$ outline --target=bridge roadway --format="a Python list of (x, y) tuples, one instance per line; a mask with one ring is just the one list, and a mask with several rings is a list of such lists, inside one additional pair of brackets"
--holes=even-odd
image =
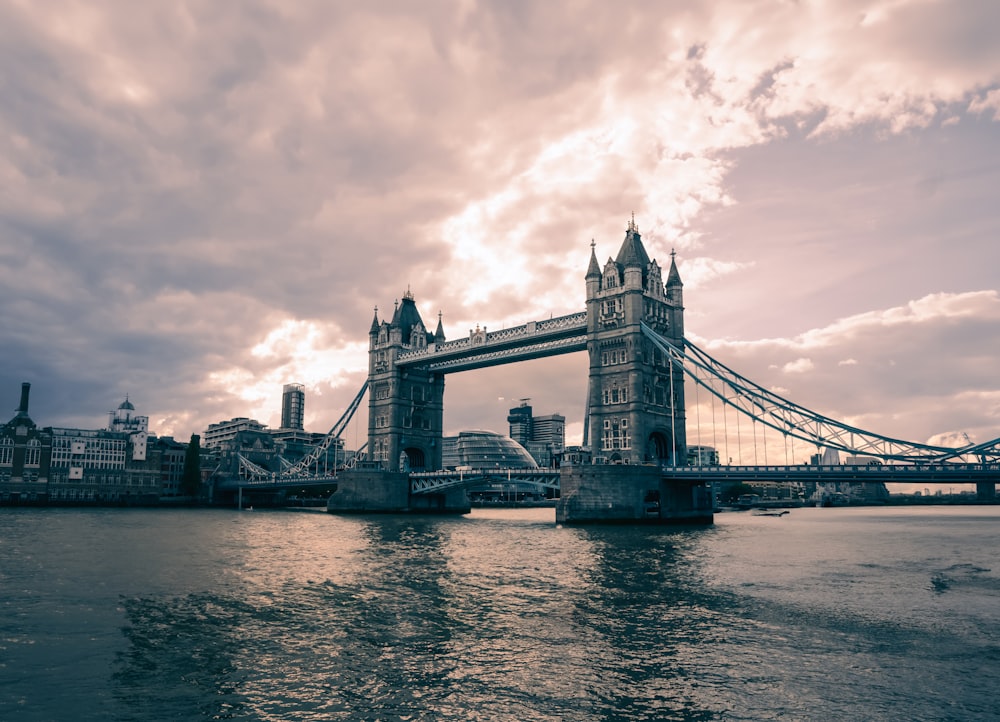
[[(703, 482), (817, 482), (821, 483), (850, 482), (929, 484), (1000, 483), (1000, 464), (972, 464), (947, 463), (912, 465), (860, 465), (814, 466), (809, 465), (721, 466), (661, 466), (664, 476)], [(495, 470), (417, 472), (410, 473), (411, 494), (428, 494), (451, 488), (495, 482), (512, 483), (532, 483), (554, 489), (559, 489), (559, 471), (546, 469), (495, 469)], [(274, 490), (329, 486), (337, 482), (337, 476), (303, 477), (288, 479), (277, 476), (258, 480), (227, 479), (217, 483), (217, 489), (234, 491), (238, 489)]]
[(680, 466), (662, 467), (665, 475), (688, 479), (694, 478), (705, 481), (753, 482), (758, 481), (779, 482), (783, 481), (828, 483), (837, 482), (874, 482), (919, 484), (923, 483), (944, 484), (974, 483), (992, 480), (1000, 484), (1000, 464), (939, 463), (935, 464), (838, 465), (692, 466)]

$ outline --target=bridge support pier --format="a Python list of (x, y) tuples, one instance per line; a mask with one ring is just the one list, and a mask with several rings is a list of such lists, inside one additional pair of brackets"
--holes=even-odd
[(448, 489), (435, 494), (410, 495), (410, 511), (418, 513), (452, 513), (463, 514), (471, 512), (471, 506), (466, 488)]
[(709, 487), (689, 481), (665, 477), (657, 465), (590, 465), (563, 466), (560, 477), (560, 497), (556, 507), (556, 522), (569, 524), (620, 523), (681, 524), (713, 524), (713, 506)]
[(996, 500), (996, 480), (992, 479), (986, 481), (976, 482), (977, 500), (983, 502), (992, 502)]
[(327, 511), (331, 513), (468, 513), (471, 508), (465, 488), (452, 489), (435, 494), (410, 495), (409, 475), (405, 472), (391, 472), (364, 469), (343, 472), (338, 479), (338, 488), (327, 500)]
[(329, 498), (327, 504), (327, 512), (337, 513), (406, 512), (409, 506), (409, 483), (408, 474), (404, 472), (386, 472), (379, 470), (353, 470), (344, 472), (339, 476), (337, 489)]

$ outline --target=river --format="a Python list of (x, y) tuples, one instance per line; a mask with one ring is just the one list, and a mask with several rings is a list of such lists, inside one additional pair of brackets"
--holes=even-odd
[(560, 527), (552, 509), (476, 510), (465, 516), (333, 516), (321, 512), (122, 509), (0, 509), (0, 720), (638, 720), (997, 720), (1000, 683), (1000, 506), (937, 507), (796, 509), (782, 518), (723, 512), (708, 528)]

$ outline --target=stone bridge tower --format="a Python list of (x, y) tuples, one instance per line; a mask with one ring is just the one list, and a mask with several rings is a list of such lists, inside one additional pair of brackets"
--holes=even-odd
[(657, 261), (649, 258), (633, 218), (628, 225), (624, 241), (615, 259), (609, 258), (602, 270), (593, 249), (586, 277), (588, 328), (588, 350), (590, 359), (587, 432), (594, 461), (631, 464), (658, 462), (668, 464), (684, 464), (686, 459), (686, 434), (683, 371), (675, 368), (660, 350), (643, 335), (639, 324), (643, 322), (678, 346), (683, 344), (683, 288), (673, 255), (665, 284)]
[(379, 322), (377, 308), (370, 330), (369, 373), (369, 459), (380, 464), (387, 471), (416, 471), (441, 469), (442, 460), (441, 441), (443, 425), (444, 376), (416, 367), (399, 367), (396, 360), (406, 352), (426, 349), (429, 344), (442, 343), (445, 339), (440, 317), (435, 334), (428, 332), (415, 305), (412, 294), (408, 290), (400, 303), (396, 305), (391, 322)]

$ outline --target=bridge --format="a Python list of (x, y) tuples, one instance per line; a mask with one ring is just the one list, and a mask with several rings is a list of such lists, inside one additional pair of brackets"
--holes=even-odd
[[(234, 471), (216, 486), (220, 489), (336, 488), (329, 501), (330, 511), (462, 510), (469, 507), (465, 489), (496, 477), (560, 491), (556, 518), (568, 522), (648, 520), (648, 501), (658, 499), (658, 521), (702, 522), (711, 520), (710, 485), (717, 481), (833, 482), (838, 481), (921, 484), (975, 484), (980, 499), (992, 501), (1000, 473), (1000, 439), (953, 448), (897, 439), (846, 424), (800, 406), (747, 379), (690, 342), (684, 335), (683, 286), (673, 252), (665, 277), (657, 261), (649, 258), (633, 219), (616, 257), (599, 264), (594, 243), (585, 277), (585, 311), (493, 331), (478, 327), (466, 337), (447, 341), (440, 314), (435, 332), (425, 326), (409, 290), (395, 306), (391, 319), (379, 320), (377, 308), (369, 332), (369, 372), (367, 380), (320, 446), (300, 462), (263, 465), (244, 455), (234, 461)], [(590, 358), (582, 453), (556, 470), (455, 471), (442, 469), (444, 381), (448, 374), (585, 350)], [(367, 394), (369, 438), (350, 463), (330, 471), (319, 468), (328, 448), (340, 436)], [(718, 463), (720, 445), (730, 459), (729, 443), (736, 445), (737, 465)], [(691, 421), (699, 441), (710, 434), (712, 446), (689, 444)], [(811, 463), (795, 463), (795, 456), (812, 456)], [(743, 460), (752, 441), (752, 465)], [(848, 464), (835, 460), (841, 453), (854, 460)], [(703, 458), (704, 449), (711, 448), (714, 458)]]

